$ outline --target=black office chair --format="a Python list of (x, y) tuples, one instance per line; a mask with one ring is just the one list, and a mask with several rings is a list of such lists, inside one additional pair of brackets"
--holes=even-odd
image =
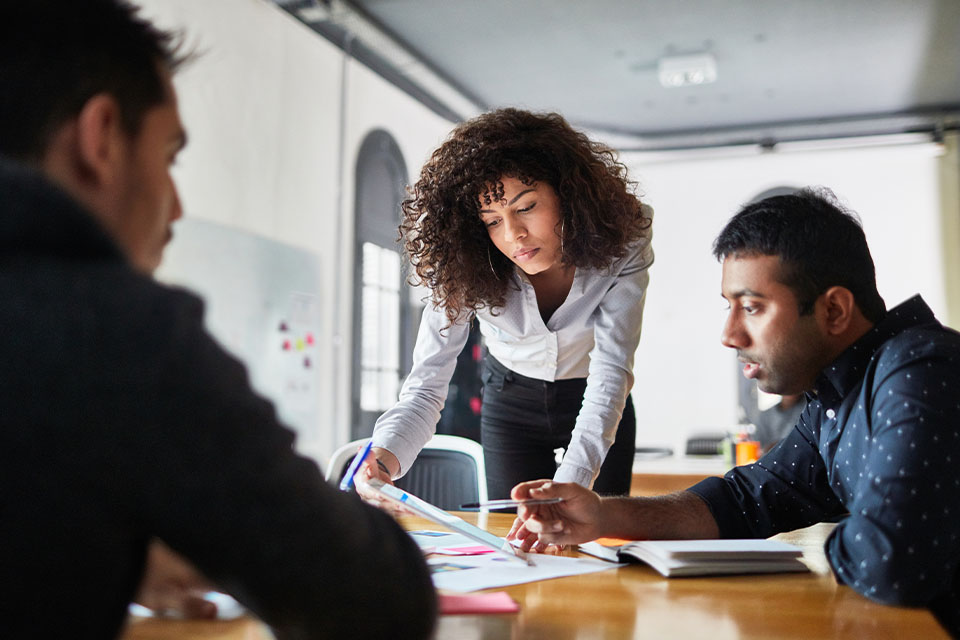
[[(435, 435), (425, 446), (408, 472), (395, 483), (398, 487), (444, 510), (458, 510), (463, 503), (487, 501), (487, 492), (482, 447), (475, 441), (457, 436)], [(339, 482), (359, 448), (364, 444), (365, 440), (350, 442), (338, 449), (333, 455), (327, 468), (327, 480), (335, 483)]]

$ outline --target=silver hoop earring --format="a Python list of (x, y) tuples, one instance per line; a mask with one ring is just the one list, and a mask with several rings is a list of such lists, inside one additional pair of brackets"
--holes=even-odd
[(498, 280), (499, 276), (493, 266), (490, 252), (489, 245), (487, 247), (488, 259), (488, 263), (490, 267), (491, 271)]
[(563, 259), (564, 251), (564, 225), (565, 221), (563, 219), (561, 222), (561, 232), (560, 236), (561, 240), (561, 260)]

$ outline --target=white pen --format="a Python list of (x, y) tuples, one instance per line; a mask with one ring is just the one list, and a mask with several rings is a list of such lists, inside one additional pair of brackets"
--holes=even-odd
[(492, 500), (484, 502), (467, 503), (460, 505), (460, 508), (465, 509), (498, 508), (508, 508), (528, 505), (555, 504), (563, 501), (563, 497), (554, 497), (554, 498), (514, 500), (510, 499)]

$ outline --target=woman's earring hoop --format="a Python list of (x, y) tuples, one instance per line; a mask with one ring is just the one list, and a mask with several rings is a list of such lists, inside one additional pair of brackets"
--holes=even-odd
[(564, 225), (565, 221), (563, 219), (561, 222), (561, 231), (560, 235), (561, 241), (561, 260), (563, 259), (564, 251)]
[(491, 253), (490, 254), (489, 244), (487, 247), (488, 261), (491, 271), (496, 278), (499, 279), (499, 276), (494, 268), (492, 264)]

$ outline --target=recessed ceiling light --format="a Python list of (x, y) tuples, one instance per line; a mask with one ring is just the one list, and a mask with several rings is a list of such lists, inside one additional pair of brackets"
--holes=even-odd
[(695, 54), (697, 55), (671, 56), (661, 58), (658, 63), (658, 74), (661, 85), (668, 88), (706, 84), (715, 82), (717, 78), (717, 68), (715, 58), (710, 54)]

